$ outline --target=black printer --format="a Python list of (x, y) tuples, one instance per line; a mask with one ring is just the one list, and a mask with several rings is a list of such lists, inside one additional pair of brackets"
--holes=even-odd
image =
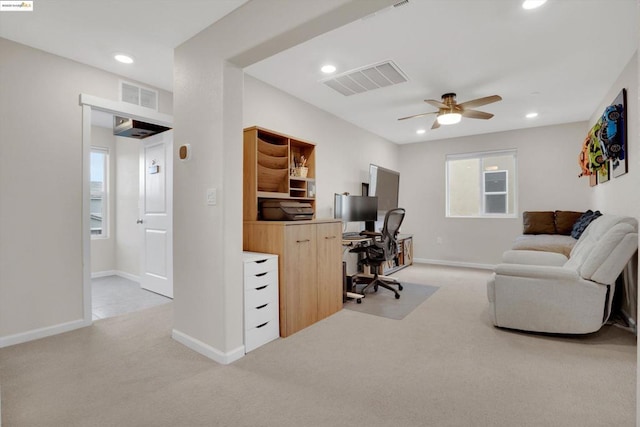
[(310, 203), (290, 201), (270, 200), (260, 202), (261, 219), (265, 220), (284, 221), (309, 220), (313, 219), (314, 211)]

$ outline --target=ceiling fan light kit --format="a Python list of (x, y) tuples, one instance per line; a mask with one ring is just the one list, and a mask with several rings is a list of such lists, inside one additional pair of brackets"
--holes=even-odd
[(437, 122), (441, 125), (447, 125), (456, 124), (460, 122), (462, 117), (462, 115), (458, 113), (445, 113), (437, 116)]

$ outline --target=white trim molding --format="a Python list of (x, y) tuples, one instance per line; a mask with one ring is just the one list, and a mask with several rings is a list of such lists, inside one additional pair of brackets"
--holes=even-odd
[(25, 332), (7, 336), (0, 337), (0, 348), (2, 348), (35, 340), (63, 333), (91, 325), (92, 321), (87, 321), (83, 319), (79, 319), (74, 321), (73, 321), (51, 326), (32, 330)]
[(454, 267), (472, 268), (477, 269), (494, 270), (496, 265), (490, 264), (472, 263), (455, 261), (439, 260), (428, 259), (418, 258), (414, 258), (412, 262), (419, 264), (426, 264), (447, 266)]
[(243, 345), (229, 352), (225, 353), (218, 350), (205, 343), (194, 338), (175, 329), (172, 329), (172, 338), (178, 342), (210, 359), (224, 365), (229, 364), (241, 358), (245, 355), (245, 349)]
[(114, 101), (86, 94), (80, 94), (79, 104), (85, 106), (89, 106), (96, 109), (118, 115), (125, 115), (129, 118), (169, 127), (173, 127), (173, 116), (162, 113), (143, 107), (119, 101)]
[(140, 277), (136, 275), (122, 271), (118, 270), (108, 270), (104, 271), (96, 272), (91, 273), (91, 279), (111, 276), (118, 276), (135, 282), (140, 283)]

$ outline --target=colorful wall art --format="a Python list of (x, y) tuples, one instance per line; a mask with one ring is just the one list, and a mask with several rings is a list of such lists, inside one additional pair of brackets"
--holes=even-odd
[(622, 90), (610, 105), (606, 107), (596, 124), (591, 128), (583, 142), (582, 149), (579, 156), (579, 164), (581, 168), (580, 177), (589, 176), (591, 186), (609, 181), (610, 179), (619, 177), (628, 171), (627, 125), (626, 89)]

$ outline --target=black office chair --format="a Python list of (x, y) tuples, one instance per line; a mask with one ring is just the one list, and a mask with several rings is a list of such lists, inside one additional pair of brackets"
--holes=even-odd
[[(359, 293), (364, 295), (367, 290), (372, 287), (377, 292), (379, 286), (385, 288), (394, 292), (396, 300), (400, 298), (398, 291), (403, 289), (402, 285), (396, 280), (385, 276), (379, 277), (380, 266), (386, 262), (397, 257), (398, 253), (398, 245), (397, 236), (405, 215), (405, 210), (401, 208), (397, 208), (387, 211), (385, 216), (383, 229), (381, 233), (365, 231), (361, 232), (362, 235), (371, 237), (374, 241), (368, 246), (355, 248), (349, 251), (366, 255), (363, 259), (359, 261), (359, 264), (367, 265), (373, 270), (374, 274), (373, 278)], [(356, 275), (352, 284), (357, 285), (362, 284)], [(394, 289), (391, 285), (398, 286), (398, 290)]]

